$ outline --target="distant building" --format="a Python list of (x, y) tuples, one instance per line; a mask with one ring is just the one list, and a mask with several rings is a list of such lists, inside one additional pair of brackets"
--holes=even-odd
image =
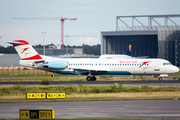
[(81, 48), (74, 48), (74, 54), (75, 56), (79, 56), (83, 55), (83, 49)]
[[(67, 48), (63, 49), (57, 49), (57, 47), (50, 47), (50, 49), (45, 49), (45, 55), (50, 56), (56, 56), (68, 54), (71, 55), (76, 55), (80, 56), (83, 55), (83, 49), (81, 48), (71, 48), (65, 49)], [(35, 49), (39, 54), (43, 55), (43, 49)]]
[(57, 46), (49, 46), (49, 49), (57, 49)]
[(0, 67), (5, 66), (18, 66), (19, 64), (19, 62), (20, 58), (18, 54), (0, 54)]
[[(129, 43), (133, 38), (132, 50), (132, 54), (130, 54), (134, 57), (147, 56), (150, 58), (161, 58), (165, 59), (169, 61), (173, 64), (177, 66), (180, 66), (180, 25), (174, 21), (173, 20), (172, 18), (180, 18), (180, 14), (175, 14), (177, 15), (148, 15), (126, 16), (117, 16), (116, 19), (116, 31), (105, 31), (101, 32), (101, 55), (104, 54), (125, 54), (126, 51)], [(162, 21), (161, 23), (157, 21), (157, 17), (159, 19), (163, 19), (164, 23)], [(145, 19), (145, 20), (147, 24), (144, 24), (144, 21), (141, 19)], [(138, 26), (134, 25), (138, 22)], [(127, 22), (129, 21), (127, 19), (131, 20), (131, 22)], [(172, 25), (169, 24), (172, 23)], [(155, 24), (156, 26), (153, 25)]]

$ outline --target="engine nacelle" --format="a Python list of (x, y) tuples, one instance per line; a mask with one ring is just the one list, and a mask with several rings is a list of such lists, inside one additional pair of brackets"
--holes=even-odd
[(63, 69), (67, 68), (68, 62), (66, 61), (48, 61), (50, 62), (46, 62), (43, 64), (43, 68), (44, 67), (55, 69)]

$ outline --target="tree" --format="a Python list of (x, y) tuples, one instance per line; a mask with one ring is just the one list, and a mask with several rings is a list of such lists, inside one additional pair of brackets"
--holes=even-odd
[[(77, 46), (73, 45), (75, 46), (69, 46), (68, 44), (68, 48), (83, 48), (83, 53), (86, 54), (100, 55), (100, 49), (101, 45), (99, 44), (91, 46), (86, 44), (87, 45), (83, 44), (82, 46)], [(5, 47), (4, 46), (0, 46), (0, 53), (17, 53), (13, 46), (9, 46)], [(40, 45), (33, 45), (32, 47), (36, 49), (43, 49), (43, 45), (39, 44)], [(49, 48), (49, 46), (56, 46), (52, 43), (47, 45), (44, 47)]]

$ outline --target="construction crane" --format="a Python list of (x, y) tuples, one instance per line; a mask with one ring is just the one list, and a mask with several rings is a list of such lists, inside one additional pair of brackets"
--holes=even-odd
[(61, 22), (61, 47), (63, 50), (64, 46), (64, 21), (67, 20), (72, 20), (73, 21), (78, 19), (76, 18), (70, 18), (56, 17), (26, 17), (28, 18), (24, 17), (14, 17), (13, 19), (28, 20), (60, 20)]

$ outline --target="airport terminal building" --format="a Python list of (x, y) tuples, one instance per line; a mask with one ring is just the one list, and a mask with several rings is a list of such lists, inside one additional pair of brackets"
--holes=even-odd
[[(101, 54), (125, 54), (126, 51), (130, 41), (133, 39), (132, 48), (132, 56), (135, 57), (145, 56), (151, 58), (161, 58), (165, 59), (169, 61), (173, 64), (179, 66), (180, 66), (180, 25), (171, 19), (174, 18), (180, 18), (180, 14), (178, 15), (155, 15), (147, 16), (149, 15), (135, 16), (117, 16), (116, 19), (116, 31), (107, 31), (101, 32)], [(128, 25), (129, 24), (122, 20), (125, 18), (129, 18), (130, 19), (132, 24)], [(156, 19), (162, 19), (164, 20), (164, 24), (158, 22)], [(143, 24), (143, 19), (142, 18), (147, 19), (147, 25)], [(124, 27), (120, 27), (119, 23), (121, 23), (126, 26)], [(141, 26), (135, 26), (136, 23)], [(170, 23), (174, 25), (169, 25)], [(156, 24), (156, 26), (154, 25), (152, 24)]]

